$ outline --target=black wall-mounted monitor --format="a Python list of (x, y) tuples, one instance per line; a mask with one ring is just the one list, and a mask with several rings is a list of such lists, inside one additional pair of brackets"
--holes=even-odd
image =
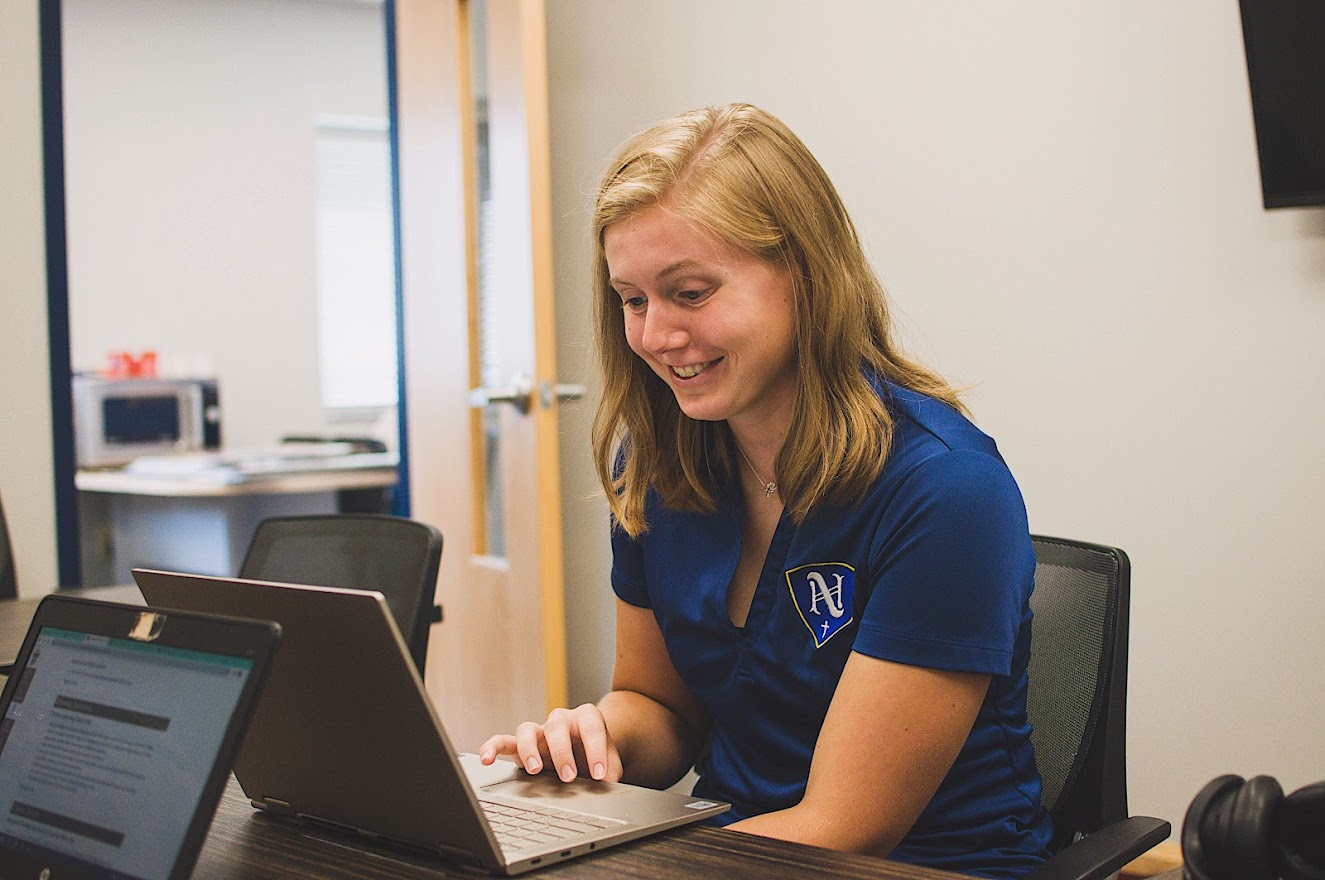
[(1325, 0), (1240, 0), (1245, 50), (1258, 152), (1264, 206), (1268, 208), (1325, 205)]

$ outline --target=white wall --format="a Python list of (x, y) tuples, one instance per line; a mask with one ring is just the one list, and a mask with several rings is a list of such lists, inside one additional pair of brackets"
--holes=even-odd
[[(71, 329), (75, 367), (100, 367), (109, 348), (154, 349), (177, 361), (202, 356), (221, 375), (228, 445), (268, 444), (282, 434), (377, 431), (394, 440), (394, 423), (329, 423), (319, 404), (312, 280), (312, 114), (385, 114), (384, 39), (378, 5), (354, 0), (265, 0), (240, 4), (185, 0), (65, 0), (66, 169), (69, 206)], [(14, 545), (20, 592), (30, 596), (51, 590), (57, 582), (43, 221), (39, 55), (36, 0), (0, 1), (0, 255), (0, 350), (10, 380), (0, 384), (0, 489)], [(232, 41), (253, 36), (242, 50)]]
[(44, 218), (42, 182), (40, 87), (37, 0), (0, 2), (0, 330), (0, 360), (6, 377), (0, 384), (0, 492), (13, 545), (20, 595), (38, 595), (57, 584), (47, 327)]
[[(968, 398), (980, 425), (997, 439), (1027, 498), (1033, 531), (1120, 545), (1133, 559), (1133, 595), (1129, 733), (1131, 808), (1180, 823), (1189, 798), (1215, 774), (1269, 772), (1290, 789), (1325, 777), (1325, 670), (1318, 631), (1325, 616), (1325, 560), (1318, 550), (1325, 513), (1325, 412), (1314, 379), (1325, 371), (1325, 210), (1262, 211), (1236, 2), (1119, 0), (1112, 3), (794, 0), (676, 0), (663, 4), (609, 0), (559, 0), (548, 5), (561, 371), (568, 382), (587, 376), (587, 205), (600, 164), (623, 138), (647, 122), (696, 106), (745, 99), (778, 114), (802, 136), (839, 186), (905, 323), (915, 353), (971, 391)], [(595, 500), (582, 413), (568, 416), (565, 455), (568, 632), (575, 699), (592, 699), (607, 683), (612, 628), (605, 507)]]
[(385, 41), (380, 6), (345, 0), (268, 0), (240, 3), (217, 0), (64, 0), (65, 117), (72, 360), (78, 370), (105, 367), (108, 351), (156, 349), (164, 367), (208, 364), (220, 378), (226, 446), (245, 447), (273, 443), (284, 433), (345, 434), (365, 427), (329, 422), (321, 405), (315, 304), (314, 121), (319, 114), (386, 117)]

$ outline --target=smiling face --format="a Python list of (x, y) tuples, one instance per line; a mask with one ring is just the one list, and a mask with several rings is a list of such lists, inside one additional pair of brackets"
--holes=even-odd
[(793, 284), (789, 271), (729, 245), (657, 204), (606, 227), (603, 244), (612, 287), (621, 298), (625, 337), (633, 352), (670, 386), (682, 411), (692, 419), (711, 421), (727, 420), (735, 433), (774, 432), (779, 442), (790, 422), (796, 377)]

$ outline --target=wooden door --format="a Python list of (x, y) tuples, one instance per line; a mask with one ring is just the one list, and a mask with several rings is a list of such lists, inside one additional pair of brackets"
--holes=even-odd
[[(427, 686), (457, 747), (471, 751), (487, 736), (564, 704), (566, 694), (553, 308), (544, 13), (542, 0), (396, 0), (397, 107), (408, 454), (406, 463), (413, 517), (435, 524), (444, 534), (444, 548), (438, 595), (446, 618), (431, 634)], [(511, 401), (483, 404), (484, 387), (490, 399), (514, 388)]]

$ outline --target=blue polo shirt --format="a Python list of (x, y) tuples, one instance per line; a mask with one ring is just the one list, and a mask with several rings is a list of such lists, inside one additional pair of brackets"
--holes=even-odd
[(732, 802), (721, 824), (793, 806), (803, 798), (815, 742), (851, 651), (903, 664), (992, 675), (991, 684), (970, 735), (937, 792), (890, 858), (989, 877), (1020, 877), (1045, 858), (1052, 827), (1041, 799), (1025, 707), (1031, 614), (1028, 604), (1035, 564), (1022, 496), (993, 442), (950, 406), (889, 384), (881, 393), (896, 422), (887, 465), (865, 498), (849, 509), (819, 509), (797, 527), (785, 514), (777, 527), (743, 628), (730, 623), (725, 598), (739, 559), (742, 504), (738, 485), (726, 486), (718, 512), (698, 514), (665, 509), (653, 492), (646, 502), (647, 531), (636, 540), (614, 528), (612, 586), (622, 601), (653, 610), (673, 665), (712, 720), (711, 734), (697, 767), (696, 795)]

